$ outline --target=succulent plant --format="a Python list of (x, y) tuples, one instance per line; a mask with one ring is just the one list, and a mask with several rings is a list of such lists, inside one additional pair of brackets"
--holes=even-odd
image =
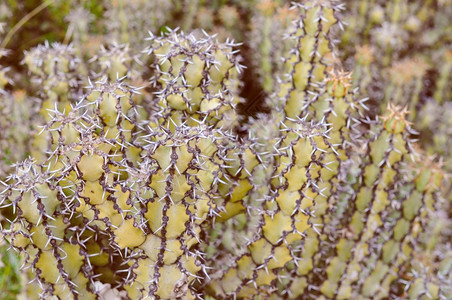
[(157, 88), (157, 102), (152, 109), (159, 110), (158, 115), (160, 119), (153, 121), (157, 124), (170, 128), (184, 123), (189, 126), (195, 126), (202, 123), (225, 129), (234, 127), (238, 125), (238, 116), (234, 108), (242, 101), (239, 95), (240, 82), (238, 78), (241, 72), (240, 57), (236, 55), (235, 44), (230, 42), (224, 43), (219, 43), (209, 36), (196, 37), (192, 34), (186, 35), (172, 30), (167, 36), (162, 37), (150, 36), (151, 46), (145, 51), (153, 57), (152, 68), (154, 75), (151, 81)]
[[(0, 167), (0, 235), (21, 255), (23, 288), (22, 298), (97, 299), (108, 297), (139, 299), (449, 299), (452, 294), (450, 227), (452, 185), (447, 172), (451, 170), (450, 134), (450, 39), (438, 32), (451, 26), (444, 21), (451, 7), (444, 1), (348, 1), (348, 7), (334, 0), (310, 0), (288, 6), (286, 1), (199, 1), (105, 1), (105, 28), (104, 45), (95, 50), (88, 44), (92, 33), (88, 23), (77, 22), (76, 15), (90, 15), (87, 3), (67, 17), (74, 31), (66, 37), (74, 44), (46, 43), (26, 51), (23, 61), (34, 83), (24, 90), (15, 89), (9, 68), (0, 68), (0, 144), (3, 163)], [(265, 108), (246, 118), (240, 108), (250, 102), (245, 96), (250, 80), (262, 89)], [(218, 30), (240, 38), (246, 46), (206, 33)], [(179, 23), (185, 31), (162, 26)], [(144, 27), (151, 31), (148, 38), (142, 39)], [(418, 43), (420, 49), (413, 54), (408, 50)]]
[(45, 120), (49, 122), (49, 110), (57, 109), (66, 111), (68, 114), (71, 110), (71, 100), (80, 96), (80, 87), (83, 76), (87, 75), (80, 60), (76, 55), (74, 47), (57, 43), (51, 44), (45, 43), (25, 53), (24, 63), (32, 75), (32, 80), (39, 89), (39, 95), (42, 102), (40, 106), (41, 110), (40, 113)]
[(275, 81), (277, 80), (276, 76), (281, 76), (284, 64), (281, 57), (290, 51), (292, 44), (290, 39), (285, 39), (284, 35), (292, 22), (296, 19), (297, 15), (296, 10), (290, 8), (289, 4), (281, 5), (280, 1), (262, 0), (256, 5), (256, 9), (252, 18), (251, 24), (252, 28), (250, 38), (251, 40), (250, 44), (257, 55), (253, 57), (253, 62), (260, 74), (262, 86), (265, 92), (270, 93), (276, 86)]

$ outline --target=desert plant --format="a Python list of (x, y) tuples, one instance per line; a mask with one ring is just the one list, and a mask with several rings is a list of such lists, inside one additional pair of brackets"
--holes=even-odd
[[(161, 18), (155, 9), (149, 17), (144, 12), (162, 1), (116, 1), (105, 4), (106, 44), (97, 50), (87, 46), (91, 33), (87, 23), (78, 23), (74, 16), (90, 14), (81, 8), (69, 16), (74, 44), (46, 43), (26, 51), (23, 61), (34, 83), (25, 91), (15, 89), (7, 68), (0, 68), (0, 145), (5, 149), (0, 167), (0, 209), (1, 234), (21, 256), (23, 281), (31, 281), (21, 292), (27, 298), (100, 299), (107, 286), (118, 297), (133, 299), (370, 299), (449, 299), (452, 293), (449, 202), (445, 198), (450, 186), (445, 170), (450, 166), (450, 152), (442, 137), (451, 135), (441, 121), (448, 118), (450, 89), (449, 81), (450, 55), (440, 37), (422, 41), (422, 51), (414, 56), (404, 54), (415, 38), (448, 26), (440, 22), (422, 25), (420, 20), (430, 20), (441, 5), (403, 1), (350, 1), (350, 15), (339, 1), (312, 0), (293, 3), (290, 9), (284, 1), (255, 1), (251, 2), (199, 1), (166, 1), (168, 14)], [(255, 68), (256, 81), (264, 93), (268, 113), (261, 112), (247, 120), (239, 112), (239, 106), (254, 99), (243, 98), (245, 66)], [(196, 23), (252, 39), (248, 49), (257, 55), (248, 63), (240, 54), (241, 45), (226, 39), (222, 41), (202, 30), (191, 30)], [(442, 56), (446, 63), (437, 70), (435, 90), (426, 100), (423, 80)], [(439, 128), (434, 144), (426, 148), (425, 132), (419, 135), (415, 129), (425, 130)], [(241, 33), (240, 15), (255, 23), (250, 33)], [(180, 21), (185, 31), (160, 27), (167, 23)], [(342, 36), (342, 45), (336, 41), (345, 25), (344, 19), (351, 23)], [(145, 25), (152, 31), (146, 39), (138, 38)], [(446, 160), (428, 154), (441, 151)], [(431, 60), (425, 53), (440, 53)], [(372, 89), (377, 77), (380, 90)], [(351, 59), (355, 74), (348, 71)], [(135, 20), (128, 15), (139, 11)], [(430, 114), (441, 118), (429, 120)], [(170, 18), (183, 15), (178, 21)]]

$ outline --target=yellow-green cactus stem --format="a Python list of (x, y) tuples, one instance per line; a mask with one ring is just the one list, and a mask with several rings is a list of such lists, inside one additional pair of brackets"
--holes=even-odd
[(285, 265), (296, 258), (295, 248), (304, 238), (305, 231), (313, 225), (310, 221), (312, 209), (316, 200), (320, 200), (322, 192), (318, 190), (318, 161), (329, 148), (325, 143), (324, 126), (320, 125), (312, 126), (300, 122), (298, 129), (288, 129), (276, 146), (278, 150), (279, 156), (275, 157), (275, 166), (270, 179), (271, 189), (264, 199), (245, 202), (246, 211), (253, 211), (259, 221), (256, 225), (259, 234), (255, 234), (245, 247), (240, 247), (242, 252), (233, 263), (225, 261), (229, 267), (218, 273), (210, 275), (215, 278), (210, 287), (218, 297), (243, 297), (253, 295), (262, 295), (276, 287), (279, 276), (279, 272)]
[[(240, 15), (237, 7), (232, 5), (223, 5), (218, 11), (218, 17), (222, 24), (225, 28), (228, 31), (234, 33), (234, 29), (236, 28), (239, 23)], [(237, 36), (238, 32), (232, 35)]]
[(361, 92), (367, 92), (367, 88), (369, 87), (372, 82), (373, 74), (374, 70), (373, 69), (373, 63), (375, 59), (374, 54), (375, 49), (371, 45), (365, 44), (364, 45), (356, 47), (356, 51), (354, 57), (356, 61), (356, 65), (353, 71), (352, 77), (354, 86), (359, 87)]
[(190, 30), (192, 27), (193, 22), (195, 18), (196, 13), (199, 6), (199, 0), (195, 0), (191, 1), (187, 0), (183, 1), (184, 5), (183, 10), (184, 15), (184, 19), (182, 27), (183, 30), (186, 31)]
[[(139, 232), (140, 238), (132, 238), (133, 229), (120, 226), (116, 234), (120, 239), (117, 244), (122, 248), (128, 247), (129, 243), (133, 243), (132, 247), (136, 247), (146, 256), (130, 260), (130, 269), (137, 279), (124, 287), (131, 297), (159, 297), (163, 299), (172, 299), (176, 297), (192, 298), (197, 293), (191, 284), (199, 272), (208, 272), (201, 263), (202, 248), (195, 250), (201, 239), (201, 227), (209, 220), (215, 219), (221, 212), (225, 210), (219, 187), (220, 182), (227, 184), (226, 170), (226, 162), (228, 155), (223, 148), (229, 143), (234, 143), (234, 140), (228, 141), (228, 136), (222, 136), (220, 131), (211, 131), (204, 127), (192, 127), (180, 126), (175, 129), (174, 133), (165, 130), (154, 131), (148, 139), (149, 145), (145, 147), (145, 161), (148, 168), (143, 170), (144, 177), (136, 176), (135, 198), (142, 202), (146, 208), (141, 218), (135, 218), (150, 230), (141, 242), (143, 234)], [(147, 186), (151, 194), (145, 198), (138, 189), (142, 185)]]
[(208, 32), (210, 32), (212, 29), (214, 25), (214, 9), (210, 7), (206, 6), (203, 6), (199, 8), (197, 13), (196, 16), (195, 24), (195, 28), (202, 28)]
[(322, 254), (318, 253), (322, 251), (324, 241), (328, 239), (327, 225), (334, 221), (334, 211), (341, 196), (340, 187), (344, 173), (349, 171), (346, 163), (352, 158), (348, 155), (353, 147), (349, 142), (353, 137), (354, 118), (358, 117), (362, 112), (366, 99), (360, 100), (355, 100), (356, 96), (354, 92), (350, 91), (351, 83), (351, 74), (341, 71), (331, 71), (326, 81), (326, 91), (319, 96), (319, 101), (313, 106), (321, 106), (317, 108), (318, 118), (323, 115), (330, 127), (328, 129), (328, 138), (323, 140), (328, 149), (319, 158), (322, 167), (318, 170), (319, 176), (316, 186), (320, 192), (315, 199), (313, 209), (315, 217), (310, 218), (313, 226), (307, 230), (306, 237), (303, 242), (305, 251), (299, 253), (297, 274), (293, 280), (288, 280), (287, 291), (295, 295), (301, 294), (309, 285), (301, 285), (296, 292), (292, 289), (297, 287), (296, 280), (311, 282), (315, 272), (314, 266), (321, 264)]
[(333, 62), (333, 51), (330, 30), (332, 26), (339, 22), (336, 17), (336, 12), (342, 8), (332, 2), (316, 1), (309, 1), (302, 4), (296, 3), (294, 7), (298, 10), (299, 20), (293, 23), (293, 26), (289, 28), (290, 36), (295, 51), (291, 51), (284, 58), (284, 67), (280, 85), (278, 91), (274, 97), (270, 97), (268, 105), (274, 109), (281, 110), (283, 109), (287, 117), (294, 119), (298, 117), (302, 118), (308, 113), (313, 113), (314, 108), (311, 107), (311, 103), (315, 103), (318, 92), (318, 84), (325, 80), (327, 73), (327, 69)]
[(102, 47), (99, 52), (92, 60), (97, 61), (100, 67), (99, 74), (104, 74), (108, 75), (108, 80), (113, 82), (128, 75), (130, 78), (134, 75), (130, 73), (132, 62), (132, 58), (130, 52), (131, 52), (128, 44), (117, 44), (113, 43), (107, 47)]
[[(6, 194), (4, 201), (18, 210), (18, 224), (28, 224), (19, 235), (14, 235), (13, 242), (14, 246), (28, 252), (34, 249), (39, 250), (26, 261), (37, 269), (37, 280), (43, 284), (44, 292), (66, 298), (85, 293), (85, 299), (95, 298), (97, 293), (94, 278), (109, 283), (122, 280), (117, 274), (124, 271), (120, 263), (109, 270), (105, 269), (105, 261), (117, 261), (121, 255), (113, 248), (134, 248), (145, 241), (143, 230), (136, 226), (131, 216), (137, 213), (138, 207), (131, 201), (130, 188), (123, 182), (127, 177), (127, 167), (136, 164), (141, 150), (140, 135), (137, 131), (140, 124), (133, 97), (135, 90), (120, 82), (112, 83), (98, 83), (91, 87), (91, 92), (67, 114), (56, 111), (44, 128), (43, 133), (48, 135), (49, 150), (46, 158), (40, 166), (35, 166), (29, 162), (17, 172), (16, 183), (9, 187), (15, 190)], [(36, 178), (28, 179), (24, 173), (31, 172)], [(20, 188), (24, 189), (23, 193), (16, 194)], [(115, 129), (115, 135), (107, 135)], [(75, 232), (70, 230), (72, 224)], [(135, 242), (129, 241), (132, 236)]]
[[(89, 31), (90, 27), (90, 23), (92, 23), (94, 16), (86, 8), (79, 6), (72, 9), (66, 17), (68, 24), (69, 32), (72, 43), (76, 45), (76, 49), (81, 52), (78, 56), (83, 57), (89, 54), (89, 51), (80, 51), (88, 45), (88, 41), (90, 37), (90, 33)], [(68, 39), (69, 37), (68, 35), (64, 38)]]
[(390, 81), (385, 90), (385, 103), (392, 102), (401, 105), (407, 105), (411, 113), (410, 116), (410, 120), (416, 119), (416, 109), (418, 105), (421, 91), (423, 87), (423, 82), (425, 74), (428, 68), (428, 64), (420, 58), (414, 58), (412, 59), (406, 59), (400, 62), (396, 62), (387, 70), (387, 74), (390, 79)]
[(25, 52), (24, 62), (32, 75), (32, 79), (37, 85), (41, 87), (41, 114), (46, 121), (50, 120), (50, 111), (56, 108), (67, 113), (71, 112), (71, 101), (78, 98), (81, 94), (81, 78), (86, 75), (86, 71), (77, 56), (73, 47), (55, 43), (50, 45), (47, 43)]
[(383, 21), (384, 12), (382, 8), (376, 3), (368, 3), (371, 1), (356, 1), (349, 7), (349, 13), (354, 15), (354, 18), (347, 18), (345, 21), (349, 24), (345, 28), (344, 34), (342, 36), (342, 43), (346, 45), (352, 41), (356, 39), (356, 30), (359, 29), (362, 31), (362, 38), (364, 43), (368, 42), (369, 36), (369, 32), (368, 28), (372, 25), (379, 24)]
[[(255, 230), (258, 226), (260, 219), (255, 212), (251, 212), (256, 195), (261, 194), (254, 192), (255, 189), (265, 177), (255, 180), (260, 174), (258, 167), (261, 163), (261, 159), (254, 146), (254, 142), (244, 140), (242, 146), (238, 147), (231, 143), (226, 146), (225, 155), (225, 170), (224, 177), (220, 180), (219, 189), (220, 194), (224, 200), (223, 209), (219, 216), (215, 218), (215, 223), (209, 234), (206, 247), (206, 266), (213, 266), (217, 264), (217, 260), (226, 255), (235, 256), (246, 251), (248, 241), (253, 238)], [(218, 251), (217, 248), (223, 248), (223, 251)]]
[(253, 172), (256, 166), (260, 164), (260, 158), (253, 146), (253, 142), (243, 142), (242, 148), (232, 144), (226, 146), (225, 162), (227, 173), (225, 173), (223, 178), (219, 185), (219, 190), (222, 196), (225, 200), (225, 211), (216, 219), (219, 221), (224, 221), (241, 212), (245, 209), (247, 197), (252, 191), (254, 185), (253, 178)]
[[(72, 46), (46, 44), (26, 52), (24, 62), (30, 71), (32, 84), (17, 93), (6, 69), (0, 68), (0, 154), (8, 160), (24, 158), (30, 137), (32, 159), (16, 164), (16, 172), (3, 172), (14, 161), (5, 161), (0, 168), (0, 232), (21, 255), (27, 287), (28, 298), (91, 299), (107, 298), (102, 290), (109, 286), (124, 298), (189, 299), (399, 299), (451, 299), (450, 202), (446, 201), (452, 184), (446, 174), (452, 167), (449, 157), (451, 123), (449, 37), (451, 5), (447, 1), (367, 0), (348, 1), (351, 15), (335, 0), (308, 0), (288, 6), (287, 0), (205, 1), (118, 0), (103, 4), (106, 19), (95, 28), (106, 36), (76, 36), (91, 19), (73, 20), (88, 15), (82, 8), (70, 15), (67, 42), (75, 25), (86, 23), (74, 32)], [(260, 113), (245, 124), (236, 108), (249, 88), (262, 87), (269, 113)], [(218, 40), (199, 29), (189, 34), (168, 30), (161, 25), (175, 26), (178, 22), (219, 33)], [(418, 156), (412, 139), (416, 134), (407, 118), (420, 133), (420, 147), (430, 154), (445, 155), (444, 165), (440, 157)], [(244, 49), (247, 65), (258, 78), (239, 78), (242, 67), (237, 47)], [(104, 39), (110, 43), (99, 51), (79, 45)], [(390, 105), (382, 118), (372, 119), (390, 102), (407, 104), (404, 109)], [(230, 42), (226, 36), (245, 37), (243, 46)], [(141, 41), (143, 26), (157, 35)], [(341, 45), (335, 45), (344, 23), (348, 23)], [(370, 97), (368, 110), (358, 91)], [(46, 123), (34, 118), (36, 106)], [(141, 90), (128, 85), (146, 81)], [(29, 100), (37, 95), (39, 105), (30, 105)], [(88, 73), (94, 82), (81, 84)], [(422, 113), (407, 115), (407, 110), (418, 111)], [(338, 70), (344, 66), (354, 74)]]
[(287, 55), (291, 45), (291, 40), (284, 39), (284, 35), (291, 23), (297, 17), (296, 10), (290, 9), (288, 4), (282, 5), (281, 1), (269, 0), (260, 0), (257, 4), (252, 16), (251, 25), (250, 44), (253, 48), (256, 54), (252, 58), (260, 77), (261, 84), (265, 92), (270, 93), (275, 87), (277, 77), (281, 75), (283, 64), (280, 58)]
[(167, 36), (160, 37), (152, 36), (148, 38), (151, 44), (146, 52), (154, 58), (152, 68), (155, 73), (153, 81), (160, 89), (157, 106), (160, 110), (160, 119), (154, 122), (170, 128), (184, 123), (190, 126), (196, 126), (201, 123), (217, 127), (230, 128), (237, 125), (238, 117), (235, 111), (235, 107), (241, 100), (238, 93), (238, 77), (241, 71), (240, 58), (236, 55), (235, 44), (231, 42), (221, 44), (215, 41), (213, 37), (208, 36), (196, 37), (192, 34), (186, 35), (172, 30)]
[[(327, 297), (335, 296), (342, 299), (349, 297), (351, 292), (356, 290), (352, 287), (359, 278), (352, 274), (369, 271), (369, 269), (363, 269), (361, 263), (371, 250), (373, 237), (380, 231), (387, 211), (391, 203), (391, 190), (395, 185), (401, 162), (407, 159), (411, 159), (409, 154), (412, 150), (406, 128), (408, 123), (405, 118), (406, 110), (391, 105), (383, 119), (381, 130), (367, 146), (370, 160), (362, 169), (361, 186), (357, 188), (354, 201), (354, 211), (350, 210), (351, 216), (349, 223), (344, 228), (345, 236), (339, 239), (336, 246), (338, 255), (329, 262), (327, 269), (327, 280), (321, 284), (320, 291)], [(375, 265), (375, 274), (380, 280), (388, 267), (382, 262)], [(352, 245), (351, 256), (347, 249)]]
[(0, 140), (0, 168), (0, 179), (7, 177), (8, 170), (11, 171), (14, 169), (9, 166), (15, 162), (24, 160), (27, 156), (30, 149), (29, 133), (35, 126), (37, 112), (32, 108), (29, 102), (31, 100), (24, 90), (17, 89), (11, 93), (0, 88), (0, 131), (2, 132)]
[[(371, 294), (377, 298), (383, 298), (388, 297), (391, 284), (400, 278), (393, 273), (398, 272), (401, 276), (400, 266), (406, 262), (412, 260), (416, 260), (416, 244), (412, 240), (420, 240), (424, 229), (427, 225), (426, 219), (433, 214), (435, 202), (438, 201), (438, 193), (443, 177), (442, 171), (428, 158), (421, 157), (422, 160), (410, 167), (415, 169), (415, 179), (409, 178), (412, 183), (409, 193), (405, 195), (399, 210), (401, 216), (397, 219), (391, 220), (394, 227), (389, 230), (386, 229), (379, 235), (387, 238), (383, 245), (377, 264), (381, 263), (388, 266), (387, 270), (377, 275), (374, 271), (369, 275), (363, 283), (359, 291), (362, 295), (367, 296)], [(384, 287), (385, 288), (376, 292), (376, 286)], [(432, 298), (439, 297), (437, 293)], [(376, 252), (371, 255), (376, 255)]]
[(90, 283), (93, 279), (93, 275), (86, 263), (88, 259), (87, 253), (83, 249), (76, 236), (80, 233), (80, 229), (70, 229), (67, 207), (71, 203), (63, 201), (61, 188), (49, 179), (49, 174), (29, 160), (28, 160), (18, 166), (15, 175), (12, 179), (13, 183), (8, 187), (2, 199), (3, 206), (7, 200), (17, 211), (17, 216), (14, 222), (16, 229), (21, 226), (21, 229), (12, 235), (12, 245), (26, 252), (25, 266), (31, 267), (36, 279), (40, 284), (42, 297), (53, 295), (66, 298), (70, 295), (83, 295), (87, 299), (96, 299), (96, 292)]
[(436, 88), (433, 97), (438, 103), (442, 103), (446, 99), (451, 99), (452, 93), (452, 89), (449, 87), (448, 89), (448, 82), (450, 82), (450, 76), (452, 69), (452, 50), (446, 50), (441, 61), (440, 76), (437, 82)]
[(319, 119), (325, 118), (326, 122), (331, 125), (329, 136), (329, 142), (333, 145), (339, 146), (338, 154), (342, 160), (345, 160), (347, 146), (345, 141), (351, 140), (351, 132), (356, 122), (354, 120), (360, 116), (367, 107), (363, 104), (369, 99), (366, 98), (358, 100), (356, 90), (352, 90), (352, 74), (341, 70), (333, 70), (329, 71), (325, 84), (326, 91), (318, 96), (320, 101), (312, 105), (316, 108), (316, 118)]

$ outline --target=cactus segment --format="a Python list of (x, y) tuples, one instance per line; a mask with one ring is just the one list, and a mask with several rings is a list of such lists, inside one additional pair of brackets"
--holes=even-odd
[(202, 123), (220, 128), (231, 128), (237, 125), (238, 117), (234, 109), (241, 100), (238, 94), (238, 77), (241, 71), (240, 57), (235, 55), (235, 43), (227, 42), (222, 44), (215, 41), (213, 37), (206, 35), (197, 39), (193, 34), (187, 35), (172, 30), (167, 36), (157, 37), (152, 35), (148, 39), (151, 44), (146, 51), (154, 60), (152, 68), (155, 72), (152, 82), (160, 88), (157, 105), (161, 110), (159, 114), (164, 118), (155, 122), (170, 127), (185, 124), (192, 126)]

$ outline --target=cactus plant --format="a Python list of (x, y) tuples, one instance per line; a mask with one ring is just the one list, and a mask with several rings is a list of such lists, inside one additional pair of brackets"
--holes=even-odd
[[(23, 288), (22, 297), (33, 299), (100, 299), (106, 296), (130, 299), (448, 299), (451, 295), (450, 201), (447, 194), (452, 185), (446, 173), (451, 167), (447, 124), (450, 108), (450, 48), (437, 30), (451, 27), (444, 20), (450, 5), (443, 1), (349, 1), (350, 10), (336, 0), (310, 0), (293, 3), (290, 9), (285, 1), (200, 1), (165, 1), (168, 13), (160, 18), (157, 9), (146, 19), (144, 10), (158, 6), (161, 1), (115, 1), (106, 5), (104, 44), (97, 51), (87, 46), (91, 30), (87, 23), (76, 28), (76, 14), (89, 14), (87, 5), (66, 17), (76, 32), (65, 35), (74, 44), (46, 43), (26, 51), (23, 61), (33, 84), (24, 91), (15, 88), (10, 68), (0, 68), (0, 146), (9, 150), (0, 169), (0, 220), (2, 237), (21, 255), (23, 281), (32, 282)], [(238, 108), (254, 99), (244, 98), (248, 80), (256, 83), (265, 95), (264, 109), (254, 116), (243, 117)], [(217, 30), (239, 37), (246, 46), (206, 33)], [(252, 67), (259, 78), (245, 78), (244, 67)], [(418, 53), (406, 53), (416, 42), (416, 38), (422, 39)], [(146, 39), (136, 36), (146, 25), (151, 32)], [(184, 31), (161, 26), (170, 24), (181, 24)], [(128, 14), (141, 10), (134, 20)], [(17, 121), (27, 115), (30, 122)], [(207, 31), (192, 28), (201, 24)], [(429, 138), (425, 132), (439, 132)]]

